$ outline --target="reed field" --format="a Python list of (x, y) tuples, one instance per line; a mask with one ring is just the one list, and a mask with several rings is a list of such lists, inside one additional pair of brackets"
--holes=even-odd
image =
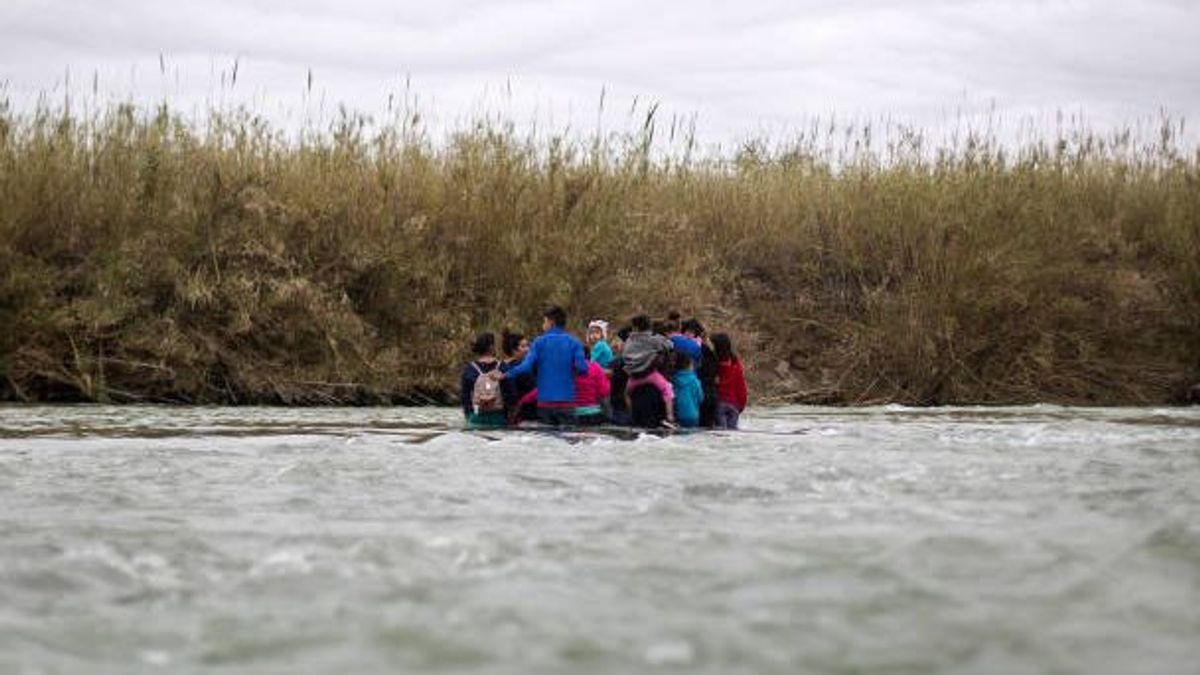
[(1153, 135), (1072, 130), (1010, 144), (970, 131), (936, 144), (914, 130), (816, 124), (793, 138), (756, 140), (722, 152), (700, 152), (687, 125), (661, 122), (652, 108), (629, 132), (593, 137), (524, 132), (502, 119), (487, 119), (444, 135), (429, 132), (414, 113), (375, 123), (348, 112), (326, 126), (287, 134), (247, 110), (217, 111), (199, 122), (163, 109), (120, 105), (92, 113), (51, 106), (21, 113), (3, 104), (0, 117), (0, 400), (321, 404), (443, 401), (453, 394), (471, 336), (480, 330), (534, 330), (547, 302), (565, 305), (577, 330), (593, 315), (621, 323), (638, 310), (699, 316), (711, 331), (728, 331), (747, 362), (753, 400), (861, 404), (1029, 403), (1148, 404), (1183, 402), (1200, 379), (1200, 154), (1182, 140), (1181, 124), (1167, 119)]

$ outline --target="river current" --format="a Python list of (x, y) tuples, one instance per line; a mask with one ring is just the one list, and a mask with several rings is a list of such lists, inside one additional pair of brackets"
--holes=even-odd
[(960, 408), (757, 408), (742, 419), (746, 431), (672, 435), (464, 431), (456, 410), (101, 407), (0, 407), (0, 673), (639, 673), (643, 672), (790, 673), (914, 672), (1200, 673), (1200, 409)]

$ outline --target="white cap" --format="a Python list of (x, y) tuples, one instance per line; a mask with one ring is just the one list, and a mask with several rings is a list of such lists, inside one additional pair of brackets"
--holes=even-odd
[(604, 339), (608, 337), (607, 333), (609, 324), (608, 322), (600, 319), (594, 319), (588, 325), (588, 329), (599, 328)]

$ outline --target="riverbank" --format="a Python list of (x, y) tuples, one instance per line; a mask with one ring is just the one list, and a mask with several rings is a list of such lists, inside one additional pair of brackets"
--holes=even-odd
[(519, 135), (508, 123), (482, 123), (445, 138), (431, 138), (414, 116), (378, 126), (349, 114), (326, 129), (292, 140), (248, 112), (214, 114), (203, 124), (125, 106), (87, 117), (52, 110), (26, 115), (0, 110), (0, 400), (19, 401), (339, 404), (444, 402), (452, 395), (471, 334), (483, 329), (533, 330), (545, 302), (564, 304), (576, 320), (678, 309), (734, 336), (758, 400), (844, 404), (1057, 403), (1132, 404), (1184, 402), (1200, 371), (1200, 154), (1180, 142), (1172, 122), (1147, 143), (1128, 132), (1106, 135), (1075, 131), (1011, 147), (977, 134), (933, 148), (917, 132), (893, 132), (882, 142), (869, 129), (818, 129), (787, 143), (752, 142), (721, 156), (699, 158), (689, 138), (666, 144), (651, 113), (638, 133), (584, 141)]

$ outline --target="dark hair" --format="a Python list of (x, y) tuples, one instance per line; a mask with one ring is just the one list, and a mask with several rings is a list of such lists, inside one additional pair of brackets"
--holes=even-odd
[(494, 352), (495, 344), (495, 335), (489, 332), (483, 333), (477, 336), (472, 345), (472, 353), (478, 356), (484, 356)]
[(648, 331), (652, 328), (651, 320), (647, 315), (643, 314), (635, 315), (631, 320), (631, 324), (632, 330), (642, 332)]
[(582, 348), (585, 361), (590, 360), (592, 347), (591, 344), (583, 343)]
[(506, 329), (502, 331), (501, 338), (502, 351), (508, 356), (514, 356), (518, 349), (522, 340), (524, 340), (524, 335), (517, 333), (510, 333)]
[(668, 313), (667, 319), (663, 323), (663, 332), (668, 333), (672, 333), (679, 332), (681, 315), (679, 311), (673, 310)]
[(616, 333), (616, 335), (621, 342), (626, 342), (633, 330), (632, 326), (627, 325), (619, 329)]
[(670, 332), (671, 332), (670, 327), (668, 322), (656, 320), (652, 322), (651, 328), (652, 332), (656, 334), (665, 335)]
[(543, 316), (551, 321), (551, 323), (558, 327), (565, 327), (567, 320), (567, 313), (562, 307), (556, 305), (548, 307), (543, 313)]
[(689, 332), (698, 337), (702, 337), (705, 333), (705, 329), (701, 323), (697, 318), (690, 318), (682, 322), (681, 327), (684, 332)]
[(712, 338), (713, 348), (718, 361), (728, 361), (737, 360), (737, 356), (733, 349), (731, 340), (728, 334), (724, 333), (716, 333)]

